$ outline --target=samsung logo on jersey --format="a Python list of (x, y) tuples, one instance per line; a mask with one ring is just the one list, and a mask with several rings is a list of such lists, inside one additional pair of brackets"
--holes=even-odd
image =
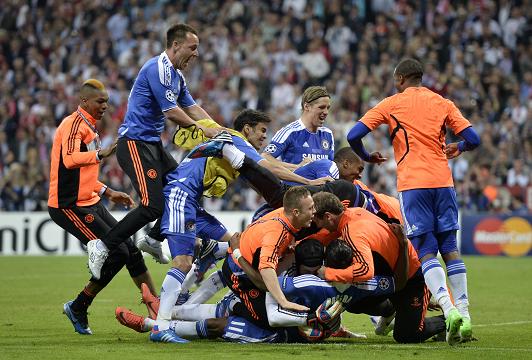
[(315, 160), (328, 159), (328, 155), (322, 154), (302, 154), (302, 158), (309, 158), (313, 160)]

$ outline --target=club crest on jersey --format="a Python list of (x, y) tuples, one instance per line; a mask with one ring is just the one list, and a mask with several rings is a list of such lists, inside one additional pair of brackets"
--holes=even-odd
[(154, 169), (149, 169), (147, 172), (147, 176), (152, 179), (155, 179), (157, 176), (157, 171)]
[(378, 285), (381, 290), (387, 290), (389, 288), (390, 284), (389, 280), (385, 278), (381, 278), (379, 281)]
[(91, 223), (93, 222), (95, 218), (93, 214), (87, 214), (84, 218), (85, 222), (87, 223)]
[(321, 141), (321, 145), (324, 150), (328, 150), (330, 147), (330, 145), (328, 141), (324, 139)]
[(165, 92), (165, 96), (167, 100), (174, 103), (175, 101), (175, 97), (174, 93), (170, 90), (166, 90)]
[(275, 144), (270, 144), (265, 148), (265, 152), (272, 153), (276, 152), (277, 148)]
[(186, 231), (191, 232), (195, 230), (195, 223), (192, 221), (188, 221), (190, 222), (187, 222), (185, 226), (186, 230)]
[(260, 294), (259, 290), (253, 289), (249, 291), (249, 296), (254, 299), (256, 299)]

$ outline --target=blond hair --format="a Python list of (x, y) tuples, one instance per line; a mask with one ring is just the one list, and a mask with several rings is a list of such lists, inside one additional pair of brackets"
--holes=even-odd
[(84, 81), (82, 85), (82, 88), (86, 86), (88, 86), (101, 91), (105, 90), (105, 88), (104, 84), (100, 81), (96, 79), (91, 78)]

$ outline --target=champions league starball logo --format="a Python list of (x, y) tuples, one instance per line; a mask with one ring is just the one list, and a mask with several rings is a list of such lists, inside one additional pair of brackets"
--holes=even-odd
[(166, 99), (171, 102), (175, 102), (175, 97), (174, 93), (170, 90), (166, 90), (165, 95)]
[(277, 149), (276, 145), (272, 144), (269, 144), (265, 149), (264, 151), (268, 153), (274, 153)]
[(389, 288), (390, 284), (389, 280), (385, 278), (381, 278), (378, 283), (379, 288), (382, 290), (387, 290)]

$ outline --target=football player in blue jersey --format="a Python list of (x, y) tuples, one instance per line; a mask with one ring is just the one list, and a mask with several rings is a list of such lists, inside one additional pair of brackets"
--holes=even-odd
[[(225, 227), (217, 220), (202, 209), (199, 204), (202, 195), (215, 196), (222, 196), (228, 185), (239, 175), (233, 170), (234, 163), (241, 160), (232, 158), (231, 164), (222, 159), (209, 157), (199, 158), (194, 158), (187, 156), (176, 169), (166, 175), (167, 184), (164, 188), (165, 206), (161, 224), (161, 231), (167, 238), (172, 258), (172, 265), (163, 282), (161, 293), (161, 305), (157, 320), (157, 326), (149, 337), (154, 341), (181, 342), (176, 337), (174, 332), (168, 331), (173, 307), (181, 290), (182, 284), (186, 275), (190, 270), (192, 265), (196, 235), (220, 241), (228, 241), (230, 236)], [(230, 134), (226, 132), (222, 135), (228, 138), (232, 146), (243, 154), (250, 161), (259, 166), (269, 162), (262, 158), (257, 151), (262, 147), (268, 124), (271, 120), (266, 114), (252, 110), (244, 110), (238, 114), (234, 121), (236, 129)], [(282, 177), (299, 177), (283, 167), (277, 174)]]
[[(319, 341), (331, 335), (332, 331), (339, 326), (339, 316), (342, 311), (341, 301), (355, 301), (370, 296), (388, 295), (394, 292), (395, 284), (393, 277), (381, 277), (353, 286), (346, 286), (340, 290), (313, 275), (323, 264), (324, 256), (324, 248), (318, 240), (307, 239), (301, 242), (295, 247), (295, 266), (279, 277), (280, 284), (290, 297), (304, 304), (308, 304), (312, 310), (310, 313), (287, 312), (272, 301), (268, 304), (268, 317), (273, 327), (262, 328), (244, 318), (233, 314), (226, 318), (227, 312), (241, 305), (234, 297), (226, 296), (221, 303), (211, 305), (207, 304), (203, 305), (197, 304), (175, 308), (173, 317), (182, 319), (171, 321), (170, 327), (177, 335), (189, 338), (221, 337), (228, 341), (244, 343), (255, 342), (298, 342)], [(124, 308), (118, 307), (115, 312), (117, 320), (122, 324), (139, 332), (151, 331), (155, 324), (153, 320), (154, 314), (150, 314), (151, 318), (138, 315)], [(340, 241), (330, 243), (326, 253), (329, 266), (348, 266), (351, 262), (353, 254), (351, 249)], [(262, 281), (259, 273), (243, 258), (239, 258), (239, 262), (254, 281)], [(238, 237), (235, 233), (230, 243), (237, 249)], [(158, 301), (152, 294), (150, 299), (145, 299), (145, 303)], [(264, 286), (263, 282), (257, 286)], [(399, 268), (398, 273), (404, 270)]]
[[(293, 172), (307, 179), (314, 179), (322, 177), (329, 176), (334, 179), (343, 179), (352, 182), (357, 179), (359, 179), (364, 167), (361, 161), (350, 147), (343, 147), (334, 154), (334, 159), (322, 159), (313, 161), (298, 168)], [(284, 182), (290, 185), (302, 185), (298, 183), (285, 181)]]
[[(181, 126), (195, 126), (209, 137), (216, 135), (222, 128), (207, 128), (198, 124), (197, 120), (210, 118), (209, 114), (195, 102), (188, 90), (182, 71), (198, 56), (199, 39), (195, 28), (185, 24), (176, 24), (169, 28), (166, 34), (166, 50), (146, 62), (139, 72), (129, 96), (126, 114), (123, 122), (119, 129), (116, 155), (120, 166), (129, 177), (135, 189), (140, 196), (140, 205), (131, 211), (120, 221), (100, 240), (93, 240), (88, 243), (89, 267), (96, 280), (100, 277), (101, 268), (108, 254), (144, 226), (162, 215), (164, 203), (163, 188), (165, 175), (177, 166), (175, 159), (163, 147), (160, 137), (167, 119)], [(159, 260), (167, 263), (160, 250)], [(156, 248), (153, 252), (158, 253)]]
[(287, 165), (293, 170), (309, 161), (324, 159), (333, 160), (334, 154), (334, 139), (332, 131), (323, 125), (328, 115), (330, 107), (330, 96), (325, 87), (319, 86), (311, 86), (304, 91), (301, 102), (302, 112), (301, 118), (287, 125), (278, 131), (273, 137), (270, 143), (265, 149), (263, 155), (266, 159), (274, 161), (277, 160), (293, 165)]

